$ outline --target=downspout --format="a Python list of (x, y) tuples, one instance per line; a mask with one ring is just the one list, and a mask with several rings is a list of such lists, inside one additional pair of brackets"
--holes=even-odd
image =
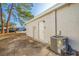
[(57, 10), (55, 10), (55, 36), (57, 36)]
[(38, 23), (38, 41), (39, 39), (39, 21)]

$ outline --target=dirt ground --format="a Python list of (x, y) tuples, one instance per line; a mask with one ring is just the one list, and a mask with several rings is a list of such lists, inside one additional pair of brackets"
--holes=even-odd
[(34, 40), (30, 37), (28, 36), (24, 33), (12, 33), (8, 34), (2, 35), (0, 33), (0, 56), (56, 56), (56, 54), (55, 54), (51, 51), (48, 49), (47, 49), (46, 45), (41, 43)]

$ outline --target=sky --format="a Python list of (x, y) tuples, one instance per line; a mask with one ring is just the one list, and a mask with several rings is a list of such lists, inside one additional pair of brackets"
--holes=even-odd
[(49, 8), (56, 4), (57, 3), (34, 3), (32, 8), (31, 11), (34, 16), (36, 16), (43, 12)]

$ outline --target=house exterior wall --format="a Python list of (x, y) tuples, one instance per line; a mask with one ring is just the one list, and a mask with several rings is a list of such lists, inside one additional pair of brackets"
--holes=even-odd
[[(53, 35), (55, 35), (55, 14), (54, 16), (55, 12), (50, 12), (52, 13), (47, 14), (40, 18), (37, 19), (39, 20), (36, 20), (28, 24), (27, 25), (27, 35), (33, 37), (33, 26), (37, 27), (35, 29), (34, 39), (40, 41), (44, 43), (48, 43), (50, 41), (50, 37)], [(44, 35), (44, 39), (43, 42), (41, 38), (40, 40), (39, 33), (39, 23), (42, 22), (45, 21), (44, 25), (45, 25)]]
[(57, 14), (58, 30), (58, 33), (61, 29), (61, 34), (70, 38), (70, 42), (69, 40), (71, 46), (75, 49), (78, 50), (79, 50), (79, 45), (78, 47), (79, 43), (79, 4), (71, 4), (71, 5), (63, 7), (64, 8), (58, 9)]
[(37, 20), (33, 22), (32, 22), (28, 24), (27, 24), (26, 28), (27, 28), (26, 34), (29, 36), (35, 38), (33, 39), (38, 39), (38, 20)]
[(55, 14), (54, 16), (55, 12), (54, 11), (44, 16), (45, 18), (45, 40), (48, 42), (50, 42), (50, 37), (54, 35), (55, 35)]
[[(79, 51), (79, 45), (78, 47), (79, 43), (79, 25), (78, 27), (79, 23), (79, 4), (70, 4), (66, 5), (57, 9), (57, 33), (58, 35), (60, 30), (61, 31), (61, 35), (69, 37), (70, 41), (70, 45), (75, 49)], [(31, 36), (32, 38), (33, 36), (33, 26), (37, 27), (35, 29), (34, 39), (40, 41), (44, 43), (49, 43), (50, 39), (50, 37), (55, 35), (55, 11), (52, 11), (43, 16), (34, 21), (27, 24), (27, 35)], [(44, 37), (44, 41), (41, 41), (41, 39), (39, 39), (39, 24), (41, 21), (45, 21), (44, 25), (45, 25)]]

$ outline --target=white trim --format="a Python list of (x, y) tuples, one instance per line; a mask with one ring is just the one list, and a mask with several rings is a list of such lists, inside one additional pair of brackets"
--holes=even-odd
[(39, 15), (34, 17), (34, 18), (30, 20), (25, 24), (29, 24), (28, 23), (33, 21), (38, 18), (39, 18), (48, 13), (59, 8), (60, 7), (64, 6), (64, 5), (68, 3), (59, 3), (55, 5), (45, 11)]

